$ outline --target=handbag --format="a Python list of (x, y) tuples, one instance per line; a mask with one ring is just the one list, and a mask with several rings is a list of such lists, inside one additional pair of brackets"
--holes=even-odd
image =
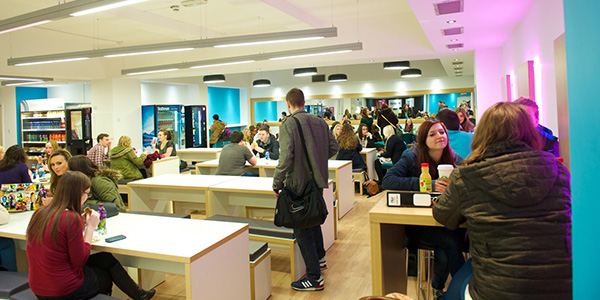
[(403, 135), (402, 129), (397, 126), (396, 125), (391, 123), (382, 113), (381, 115), (389, 124), (393, 126), (395, 130), (395, 134), (398, 136), (402, 137)]
[(369, 180), (364, 183), (364, 186), (368, 192), (368, 195), (371, 196), (375, 195), (375, 194), (379, 193), (379, 187), (377, 182), (373, 180)]
[(302, 191), (299, 195), (289, 188), (284, 186), (278, 197), (275, 211), (274, 224), (279, 227), (294, 228), (308, 228), (318, 226), (324, 223), (328, 213), (327, 208), (322, 193), (317, 184), (314, 178), (314, 173), (309, 161), (306, 144), (300, 123), (296, 117), (292, 116), (297, 124), (302, 143), (306, 161), (311, 175), (311, 179), (307, 183)]

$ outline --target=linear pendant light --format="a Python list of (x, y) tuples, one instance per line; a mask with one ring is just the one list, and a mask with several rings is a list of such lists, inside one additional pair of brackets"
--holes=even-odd
[(54, 21), (78, 15), (83, 12), (88, 11), (88, 13), (99, 11), (127, 5), (147, 0), (76, 0), (46, 8), (10, 18), (6, 19), (0, 21), (0, 34), (40, 25)]
[(214, 47), (237, 46), (252, 44), (268, 43), (287, 42), (304, 39), (328, 38), (337, 36), (337, 27), (323, 28), (293, 31), (268, 33), (205, 39), (162, 43), (142, 45), (103, 49), (71, 52), (15, 58), (11, 58), (7, 60), (8, 66), (22, 66), (34, 64), (60, 62), (60, 61), (86, 59), (96, 57), (113, 57), (150, 54), (181, 51), (187, 51), (196, 49)]
[(53, 78), (37, 77), (13, 76), (15, 75), (0, 75), (0, 82), (1, 80), (3, 86), (13, 86), (18, 85), (33, 84), (37, 84), (46, 82), (53, 81)]
[(126, 69), (121, 70), (121, 75), (135, 75), (144, 74), (148, 72), (158, 72), (161, 70), (165, 70), (170, 71), (174, 69), (188, 69), (193, 67), (210, 66), (240, 63), (252, 61), (261, 61), (268, 60), (275, 57), (291, 57), (304, 54), (321, 55), (336, 53), (340, 51), (349, 52), (362, 50), (362, 42), (358, 42), (354, 43), (335, 45), (311, 48), (299, 49), (278, 52), (266, 53), (224, 58), (210, 60), (189, 62), (154, 66)]

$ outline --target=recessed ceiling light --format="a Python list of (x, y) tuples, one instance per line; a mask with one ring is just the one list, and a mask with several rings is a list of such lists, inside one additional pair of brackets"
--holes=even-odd
[(458, 39), (452, 39), (449, 41), (454, 42), (458, 41)]
[(457, 58), (455, 58), (454, 61), (459, 61), (459, 59)]
[(450, 50), (454, 51), (458, 51), (460, 49), (454, 48)]
[(373, 62), (373, 59), (370, 59), (369, 62)]
[(456, 23), (456, 20), (448, 20), (447, 23), (450, 24)]

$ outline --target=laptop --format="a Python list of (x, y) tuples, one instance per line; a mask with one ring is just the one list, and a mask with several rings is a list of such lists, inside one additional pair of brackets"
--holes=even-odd
[(46, 196), (46, 191), (41, 183), (20, 183), (16, 184), (4, 184), (0, 185), (0, 203), (10, 212), (35, 210), (42, 206), (42, 198)]

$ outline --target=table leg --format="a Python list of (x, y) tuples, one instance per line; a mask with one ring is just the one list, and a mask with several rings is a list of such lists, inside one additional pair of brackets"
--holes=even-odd
[(373, 295), (383, 295), (393, 292), (398, 292), (406, 294), (407, 290), (406, 256), (405, 251), (405, 228), (403, 225), (375, 223), (371, 222), (371, 247), (372, 269), (372, 291)]

